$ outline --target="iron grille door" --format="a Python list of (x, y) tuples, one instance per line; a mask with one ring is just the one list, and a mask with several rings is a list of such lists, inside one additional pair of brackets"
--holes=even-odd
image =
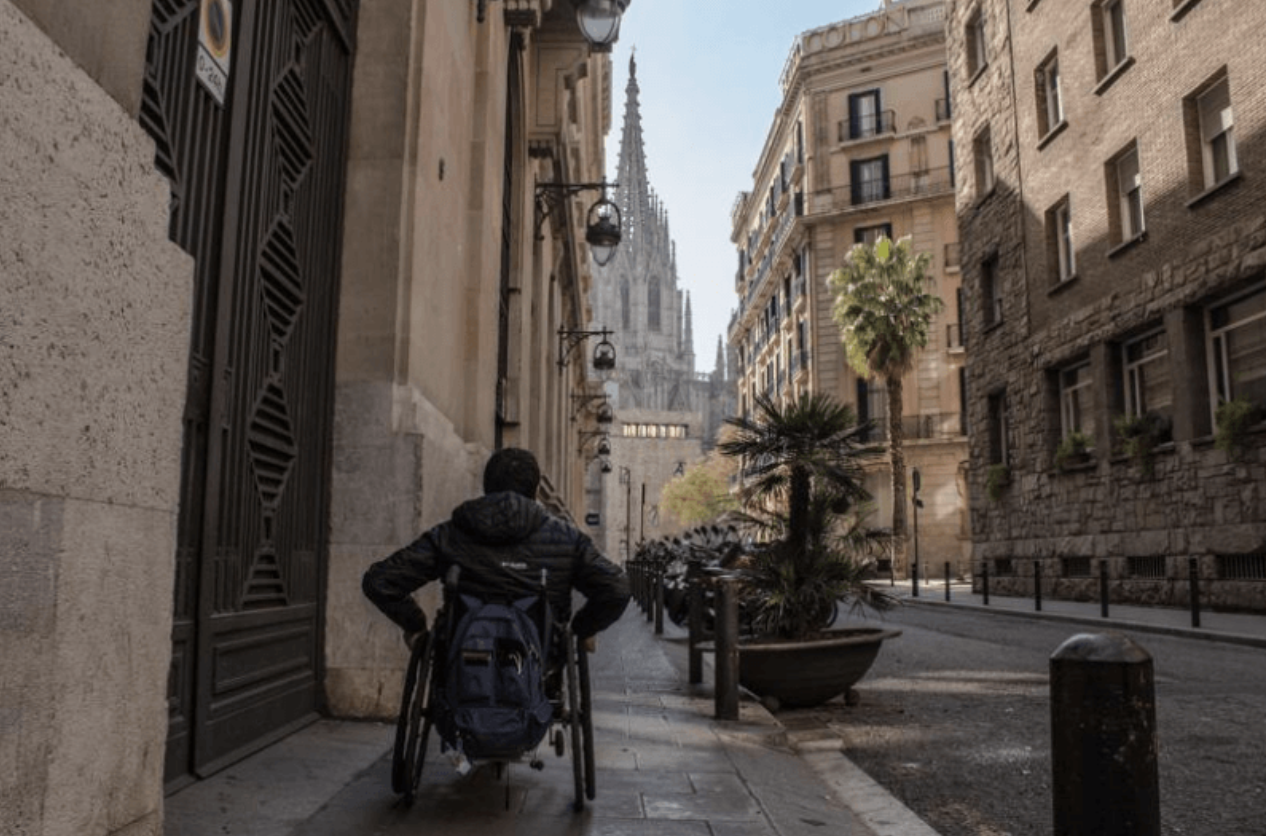
[(142, 119), (158, 145), (158, 165), (173, 181), (172, 238), (193, 254), (197, 266), (177, 562), (167, 775), (169, 782), (211, 773), (312, 719), (319, 700), (322, 584), (325, 563), (335, 324), (355, 0), (237, 0), (230, 93), (222, 110), (198, 84), (192, 72), (201, 3), (197, 0), (155, 0)]

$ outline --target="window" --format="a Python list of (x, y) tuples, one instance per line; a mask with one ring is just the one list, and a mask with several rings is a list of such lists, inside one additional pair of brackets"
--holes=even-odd
[(659, 331), (661, 327), (660, 296), (660, 286), (658, 277), (652, 277), (649, 282), (647, 299), (648, 301), (648, 326), (651, 331)]
[(1227, 78), (1223, 70), (1218, 77), (1184, 102), (1187, 125), (1190, 178), (1194, 191), (1198, 192), (1209, 189), (1226, 182), (1239, 172), (1233, 130), (1234, 123)]
[(848, 138), (855, 139), (874, 136), (882, 131), (882, 117), (880, 109), (880, 91), (876, 89), (854, 94), (850, 94), (848, 99), (849, 113), (849, 127)]
[(1100, 0), (1092, 9), (1092, 22), (1097, 78), (1105, 82), (1110, 77), (1114, 77), (1124, 68), (1129, 57), (1126, 24), (1124, 12), (1124, 0)]
[(1072, 226), (1070, 197), (1066, 196), (1046, 212), (1046, 226), (1050, 267), (1058, 282), (1064, 282), (1075, 277), (1076, 268)]
[(984, 260), (981, 264), (981, 285), (984, 325), (989, 327), (1002, 321), (1002, 299), (1000, 283), (998, 272), (998, 256), (994, 254)]
[(973, 142), (973, 154), (975, 166), (976, 186), (976, 200), (981, 200), (993, 190), (995, 184), (992, 146), (990, 129), (987, 127), (976, 136)]
[(1130, 417), (1140, 417), (1149, 412), (1170, 418), (1173, 412), (1173, 389), (1170, 367), (1167, 335), (1164, 330), (1157, 330), (1124, 343), (1122, 352), (1125, 410), (1125, 414)]
[(988, 396), (988, 419), (989, 464), (1009, 465), (1008, 420), (1005, 391), (999, 391)]
[(978, 7), (969, 17), (965, 28), (964, 37), (967, 59), (968, 78), (973, 78), (985, 68), (988, 62), (984, 9)]
[(1245, 294), (1210, 308), (1208, 312), (1208, 330), (1210, 342), (1210, 370), (1213, 378), (1211, 386), (1215, 404), (1238, 398), (1260, 405), (1266, 404), (1266, 283)]
[(872, 159), (851, 161), (850, 166), (852, 183), (851, 188), (853, 206), (887, 199), (889, 195), (888, 158), (886, 154)]
[(1109, 209), (1110, 233), (1112, 241), (1117, 244), (1132, 241), (1144, 233), (1144, 220), (1139, 157), (1136, 144), (1132, 144), (1107, 164), (1106, 176), (1109, 198)]
[(1107, 65), (1110, 71), (1115, 68), (1127, 58), (1127, 50), (1125, 20), (1124, 15), (1124, 0), (1107, 0), (1103, 3), (1102, 10), (1104, 22), (1104, 39), (1106, 51)]
[(1060, 85), (1060, 74), (1057, 54), (1052, 53), (1050, 57), (1040, 65), (1035, 74), (1036, 94), (1038, 113), (1038, 131), (1040, 137), (1045, 137), (1062, 124), (1064, 117)]
[(1066, 437), (1075, 432), (1094, 437), (1094, 416), (1093, 381), (1089, 362), (1083, 362), (1059, 371), (1060, 422), (1061, 437)]
[(854, 237), (855, 243), (860, 243), (868, 246), (873, 246), (880, 236), (892, 239), (892, 225), (887, 223), (866, 227), (858, 227), (854, 229)]

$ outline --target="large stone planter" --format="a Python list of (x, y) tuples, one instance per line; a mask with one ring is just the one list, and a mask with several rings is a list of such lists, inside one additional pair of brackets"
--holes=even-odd
[(864, 676), (871, 666), (884, 640), (902, 635), (900, 630), (874, 628), (850, 628), (831, 632), (829, 638), (796, 642), (761, 642), (740, 645), (740, 685), (765, 700), (776, 700), (780, 707), (810, 707), (818, 705), (844, 693)]

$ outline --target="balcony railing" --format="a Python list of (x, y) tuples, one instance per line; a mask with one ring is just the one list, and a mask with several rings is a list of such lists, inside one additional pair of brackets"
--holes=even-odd
[(887, 201), (938, 195), (953, 192), (953, 187), (949, 167), (895, 176), (884, 180), (862, 181), (846, 186), (813, 194), (813, 212), (818, 213), (836, 211), (853, 206), (872, 204)]
[(964, 435), (963, 413), (953, 413), (927, 414), (903, 417), (902, 425), (906, 438), (924, 440), (957, 438)]
[(842, 120), (839, 124), (839, 141), (844, 142), (869, 138), (881, 135), (895, 133), (895, 111), (886, 110), (877, 113), (852, 115), (848, 120)]

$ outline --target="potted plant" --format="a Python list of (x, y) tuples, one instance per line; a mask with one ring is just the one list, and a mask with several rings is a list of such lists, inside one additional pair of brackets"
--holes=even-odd
[(1241, 397), (1236, 397), (1219, 404), (1215, 411), (1216, 430), (1215, 435), (1215, 448), (1226, 451), (1230, 458), (1238, 460), (1246, 453), (1249, 430), (1262, 419), (1261, 410), (1256, 404)]
[(1061, 441), (1055, 452), (1055, 465), (1061, 472), (1088, 461), (1093, 440), (1089, 435), (1078, 430), (1074, 430), (1066, 435)]
[(882, 611), (896, 601), (887, 593), (866, 583), (879, 543), (863, 526), (870, 496), (863, 486), (863, 466), (882, 450), (865, 442), (868, 425), (858, 423), (851, 409), (815, 392), (780, 406), (767, 397), (757, 396), (754, 416), (726, 419), (735, 431), (717, 447), (725, 455), (741, 459), (744, 484), (739, 496), (746, 510), (745, 519), (764, 540), (736, 570), (755, 634), (740, 645), (740, 683), (771, 704), (807, 706), (818, 704), (847, 691), (868, 670), (883, 640), (900, 632), (869, 627), (827, 632), (840, 602)]
[(1170, 440), (1171, 432), (1171, 423), (1168, 418), (1157, 413), (1149, 411), (1139, 415), (1120, 415), (1113, 424), (1121, 440), (1123, 453), (1135, 461), (1139, 466), (1144, 478), (1151, 479), (1154, 474), (1154, 452), (1156, 447)]
[(989, 467), (986, 476), (986, 492), (989, 499), (994, 502), (1000, 501), (1006, 486), (1010, 485), (1011, 477), (1009, 466), (1003, 463), (995, 463)]

